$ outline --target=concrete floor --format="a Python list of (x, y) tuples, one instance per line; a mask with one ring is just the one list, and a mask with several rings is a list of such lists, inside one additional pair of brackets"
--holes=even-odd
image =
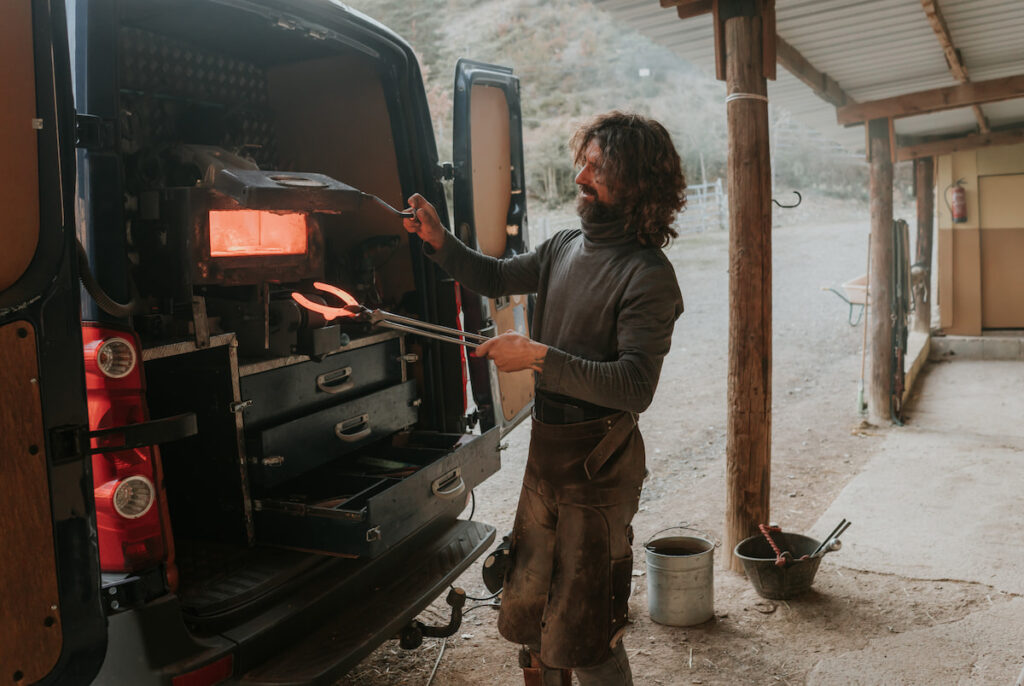
[(1001, 600), (958, 621), (872, 640), (865, 649), (831, 655), (818, 663), (808, 676), (807, 684), (1021, 684), (1024, 677), (1024, 397), (1024, 361), (959, 360), (928, 364), (907, 408), (907, 426), (889, 431), (878, 453), (843, 490), (813, 529), (827, 532), (843, 516), (854, 523), (843, 537), (842, 566), (911, 579), (941, 580), (983, 585)]

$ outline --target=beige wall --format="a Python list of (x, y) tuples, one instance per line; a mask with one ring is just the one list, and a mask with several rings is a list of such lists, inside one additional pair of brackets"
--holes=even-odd
[[(938, 239), (939, 306), (942, 329), (948, 334), (979, 335), (983, 329), (1002, 328), (1024, 328), (1024, 225), (1024, 144), (960, 152), (938, 157), (936, 168)], [(947, 201), (950, 185), (962, 178), (966, 194), (967, 222), (953, 225)]]

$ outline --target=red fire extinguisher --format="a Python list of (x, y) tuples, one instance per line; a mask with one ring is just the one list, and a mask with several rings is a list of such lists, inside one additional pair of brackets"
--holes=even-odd
[(965, 223), (967, 220), (966, 193), (962, 185), (965, 182), (961, 179), (950, 186), (947, 191), (951, 190), (947, 199), (947, 204), (950, 210), (953, 223)]

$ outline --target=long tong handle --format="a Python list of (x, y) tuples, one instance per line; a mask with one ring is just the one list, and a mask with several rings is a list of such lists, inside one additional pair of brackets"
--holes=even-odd
[(464, 338), (482, 342), (489, 340), (489, 337), (431, 323), (395, 314), (381, 310), (377, 310), (373, 313), (375, 319), (379, 321), (389, 321), (404, 325), (418, 329), (425, 329), (460, 338)]
[(472, 349), (476, 348), (481, 344), (474, 342), (465, 340), (451, 336), (448, 336), (425, 329), (408, 326), (387, 320), (380, 320), (377, 325), (399, 331), (415, 334), (440, 341), (453, 343), (465, 346)]

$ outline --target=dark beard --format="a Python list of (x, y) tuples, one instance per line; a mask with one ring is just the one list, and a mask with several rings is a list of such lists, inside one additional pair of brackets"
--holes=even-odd
[(626, 215), (625, 210), (620, 204), (609, 204), (598, 201), (587, 201), (582, 197), (577, 197), (576, 209), (579, 216), (583, 221), (595, 224), (606, 223), (620, 220)]

